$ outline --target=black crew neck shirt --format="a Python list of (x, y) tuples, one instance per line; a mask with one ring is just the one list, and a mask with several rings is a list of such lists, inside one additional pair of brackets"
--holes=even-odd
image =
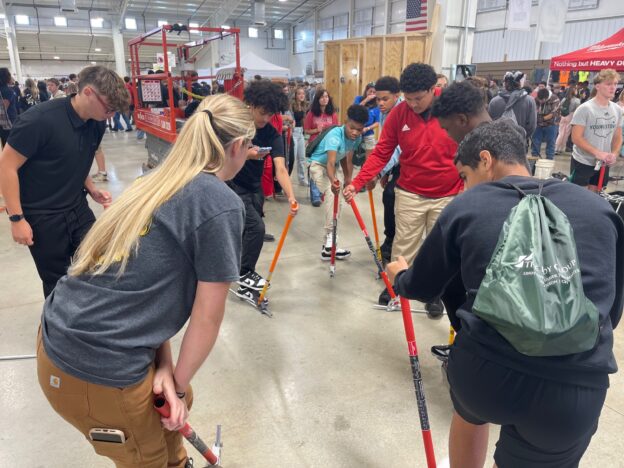
[(84, 198), (84, 183), (89, 173), (95, 153), (105, 132), (105, 123), (90, 119), (84, 122), (72, 107), (72, 97), (50, 100), (33, 107), (19, 116), (8, 138), (8, 144), (27, 159), (18, 172), (22, 209), (25, 214), (46, 214), (63, 212), (76, 207)]
[[(264, 169), (264, 160), (247, 160), (238, 174), (234, 177), (232, 186), (237, 193), (246, 192), (257, 192), (261, 190), (261, 182)], [(284, 158), (284, 146), (282, 137), (270, 123), (261, 128), (256, 130), (256, 134), (252, 142), (253, 145), (260, 147), (271, 147), (270, 155), (274, 158)]]
[[(598, 388), (608, 388), (608, 374), (618, 371), (613, 351), (613, 331), (622, 316), (624, 285), (624, 224), (606, 200), (586, 189), (554, 179), (540, 181), (531, 177), (510, 176), (495, 182), (481, 184), (456, 197), (443, 211), (421, 247), (410, 269), (399, 274), (395, 280), (395, 290), (397, 295), (429, 302), (443, 293), (464, 298), (457, 311), (461, 327), (457, 338), (458, 344), (485, 359), (530, 375), (567, 384)], [(473, 303), (495, 249), (503, 225), (510, 212), (521, 201), (518, 192), (509, 184), (515, 184), (526, 193), (538, 193), (540, 183), (544, 183), (542, 194), (557, 206), (567, 217), (573, 229), (585, 295), (598, 307), (600, 318), (600, 329), (598, 341), (593, 349), (582, 353), (550, 357), (530, 357), (518, 352), (492, 327), (472, 312)], [(459, 273), (462, 281), (453, 281)], [(451, 285), (461, 291), (449, 291)]]

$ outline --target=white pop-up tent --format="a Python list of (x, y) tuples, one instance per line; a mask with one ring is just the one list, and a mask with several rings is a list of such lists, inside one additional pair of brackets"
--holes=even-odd
[[(246, 79), (249, 79), (255, 75), (261, 75), (262, 77), (275, 78), (289, 78), (291, 73), (288, 68), (282, 67), (269, 62), (259, 57), (252, 52), (248, 52), (241, 56), (240, 61), (240, 65), (244, 72)], [(216, 76), (223, 76), (231, 74), (235, 68), (236, 64), (237, 63), (233, 62), (217, 69)]]

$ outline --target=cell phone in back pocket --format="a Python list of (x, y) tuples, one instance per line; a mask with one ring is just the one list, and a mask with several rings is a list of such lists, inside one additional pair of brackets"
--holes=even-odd
[(120, 444), (124, 444), (126, 440), (124, 433), (120, 429), (98, 428), (93, 428), (89, 430), (89, 436), (92, 441), (112, 443)]

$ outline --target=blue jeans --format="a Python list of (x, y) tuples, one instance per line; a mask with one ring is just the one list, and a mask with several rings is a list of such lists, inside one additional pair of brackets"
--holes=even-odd
[(316, 185), (312, 180), (310, 177), (309, 181), (310, 185), (309, 184), (310, 195), (311, 201), (314, 202), (316, 201), (321, 202), (321, 193), (317, 186)]
[(555, 149), (555, 145), (558, 127), (555, 125), (545, 127), (537, 127), (531, 138), (532, 140), (532, 155), (536, 157), (540, 157), (542, 142), (546, 143), (546, 157), (551, 160), (554, 159)]
[(114, 123), (114, 127), (112, 127), (116, 130), (123, 130), (120, 120), (122, 116), (128, 130), (132, 130), (132, 124), (131, 126), (129, 115), (116, 112), (113, 118)]

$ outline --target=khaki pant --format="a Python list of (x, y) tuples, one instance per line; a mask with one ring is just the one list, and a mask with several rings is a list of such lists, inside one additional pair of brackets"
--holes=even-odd
[(395, 208), (396, 232), (392, 248), (392, 261), (399, 256), (404, 256), (408, 264), (412, 263), (417, 253), (424, 235), (431, 231), (443, 209), (453, 200), (454, 196), (432, 199), (408, 192), (397, 187), (395, 191)]
[[(333, 213), (334, 195), (331, 189), (331, 184), (327, 174), (326, 166), (324, 166), (316, 162), (312, 162), (310, 166), (310, 177), (314, 182), (321, 193), (324, 194), (325, 216), (325, 228), (326, 234), (333, 232)], [(341, 210), (342, 200), (340, 200), (338, 206), (337, 219), (339, 219)], [(341, 180), (341, 187), (342, 185), (342, 178), (338, 168), (336, 171), (336, 177)]]
[[(98, 454), (110, 458), (118, 468), (164, 468), (169, 467), (184, 468), (187, 457), (180, 433), (167, 431), (161, 425), (160, 416), (153, 408), (152, 384), (154, 373), (153, 367), (142, 382), (126, 388), (107, 387), (90, 383), (67, 374), (54, 365), (47, 355), (39, 332), (37, 343), (37, 369), (40, 386), (53, 409), (68, 422), (78, 429), (92, 445)], [(119, 429), (125, 434), (126, 442), (122, 444), (89, 440), (89, 431), (93, 428)], [(189, 409), (192, 403), (192, 392), (189, 386), (186, 398)]]

